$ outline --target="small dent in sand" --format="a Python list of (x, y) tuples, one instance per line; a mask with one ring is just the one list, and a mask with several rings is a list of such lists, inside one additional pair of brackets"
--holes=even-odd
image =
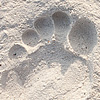
[(57, 11), (59, 12), (55, 12), (52, 16), (53, 20), (54, 20), (55, 30), (55, 35), (58, 41), (59, 40), (60, 42), (64, 42), (66, 39), (66, 37), (68, 33), (70, 24), (71, 24), (69, 16), (65, 13), (61, 11)]
[(34, 23), (34, 27), (35, 27), (37, 31), (40, 35), (42, 39), (50, 40), (54, 32), (53, 20), (49, 17), (40, 17), (42, 18), (38, 18)]
[(8, 53), (10, 59), (12, 59), (16, 58), (16, 59), (21, 57), (25, 55), (27, 52), (25, 48), (18, 44), (14, 44), (16, 45), (13, 45), (9, 51), (9, 55)]
[(39, 35), (36, 31), (32, 29), (29, 29), (25, 31), (22, 36), (22, 40), (25, 44), (33, 47), (34, 46), (38, 44), (39, 40), (40, 40)]

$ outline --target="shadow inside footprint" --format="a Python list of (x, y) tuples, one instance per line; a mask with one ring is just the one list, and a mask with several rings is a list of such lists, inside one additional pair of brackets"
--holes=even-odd
[(26, 60), (24, 61), (18, 66), (13, 69), (12, 70), (18, 74), (19, 78), (21, 81), (21, 82), (23, 86), (26, 80), (27, 82), (27, 78), (28, 76), (32, 71), (35, 67), (33, 67), (35, 66), (31, 64), (33, 63), (29, 61), (31, 60)]
[(30, 72), (33, 72), (33, 68), (34, 69), (38, 66), (41, 61), (46, 61), (47, 64), (49, 68), (51, 67), (52, 63), (57, 63), (61, 65), (61, 73), (64, 75), (67, 71), (68, 69), (71, 65), (72, 64), (76, 61), (74, 60), (78, 60), (82, 62), (82, 64), (88, 66), (89, 70), (91, 71), (90, 74), (90, 79), (91, 81), (92, 72), (91, 74), (92, 70), (91, 72), (92, 67), (91, 69), (91, 64), (87, 61), (81, 57), (78, 56), (74, 54), (70, 51), (69, 50), (65, 50), (62, 44), (56, 41), (53, 41), (49, 44), (44, 45), (46, 46), (41, 46), (38, 50), (28, 55), (27, 58), (29, 58), (29, 60), (26, 60), (22, 62), (14, 68), (10, 70), (6, 71), (3, 72), (2, 75), (0, 82), (3, 87), (5, 87), (9, 81), (10, 80), (12, 80), (12, 78), (9, 78), (8, 75), (11, 71), (13, 71), (12, 76), (14, 75), (16, 79), (15, 80), (13, 76), (13, 81), (16, 81), (19, 85), (23, 86), (28, 79), (28, 75), (32, 73)]
[(7, 84), (15, 82), (16, 83), (20, 85), (21, 86), (25, 85), (24, 84), (27, 80), (28, 75), (32, 72), (35, 67), (33, 67), (35, 66), (31, 64), (33, 63), (29, 60), (24, 60), (26, 61), (21, 62), (19, 65), (12, 69), (2, 72), (2, 73), (0, 81), (1, 87), (4, 88), (8, 85)]
[(55, 41), (51, 41), (53, 42), (51, 44), (47, 44), (43, 47), (42, 47), (35, 52), (31, 54), (28, 55), (28, 57), (32, 59), (32, 60), (36, 67), (40, 61), (43, 60), (47, 62), (49, 68), (51, 64), (55, 62), (61, 64), (61, 73), (64, 74), (67, 70), (70, 65), (76, 60), (78, 59), (79, 60), (83, 63), (85, 64), (86, 61), (84, 59), (73, 54), (71, 51), (67, 50), (64, 49), (63, 44), (62, 46), (59, 42)]

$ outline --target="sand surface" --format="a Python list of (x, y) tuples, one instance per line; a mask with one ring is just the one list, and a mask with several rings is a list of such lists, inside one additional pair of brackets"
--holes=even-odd
[(0, 0), (0, 100), (100, 100), (100, 1), (98, 0)]

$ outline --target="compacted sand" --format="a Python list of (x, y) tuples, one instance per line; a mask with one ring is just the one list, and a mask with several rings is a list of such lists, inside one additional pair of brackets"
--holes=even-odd
[(0, 100), (100, 100), (100, 1), (98, 0), (0, 0)]

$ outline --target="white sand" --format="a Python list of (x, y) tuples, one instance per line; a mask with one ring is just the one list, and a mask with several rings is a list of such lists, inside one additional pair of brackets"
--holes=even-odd
[(98, 0), (0, 0), (0, 100), (100, 100), (100, 1)]

